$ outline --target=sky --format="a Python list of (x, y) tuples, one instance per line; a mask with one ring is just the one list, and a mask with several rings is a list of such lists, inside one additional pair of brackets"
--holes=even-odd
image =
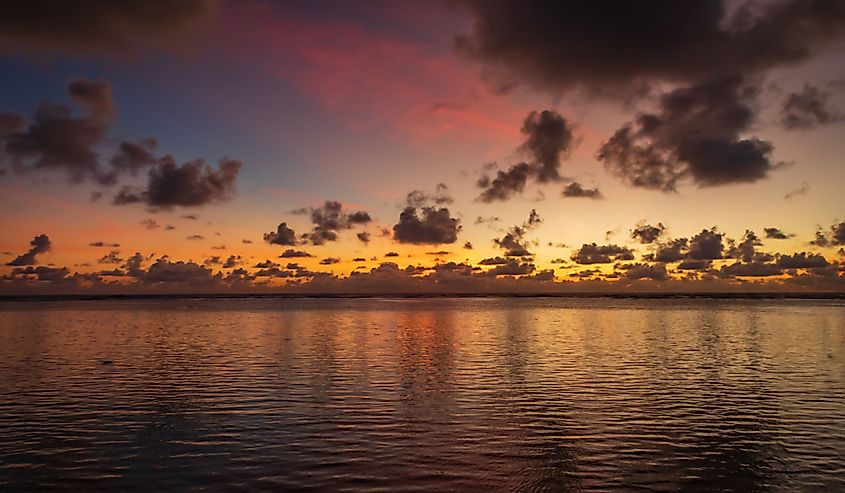
[(366, 293), (845, 291), (845, 165), (845, 4), (834, 0), (570, 1), (461, 0), (438, 2), (249, 1), (51, 2), (37, 0), (3, 7), (0, 35), (0, 294), (33, 294), (217, 292)]

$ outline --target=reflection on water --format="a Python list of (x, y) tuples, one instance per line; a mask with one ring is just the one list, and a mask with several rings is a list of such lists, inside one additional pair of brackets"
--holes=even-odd
[(845, 490), (845, 303), (834, 301), (534, 299), (253, 300), (132, 300), (1, 303), (0, 311), (0, 489), (14, 491), (53, 488), (72, 490), (183, 489), (189, 486), (219, 489), (434, 491), (551, 491), (632, 489), (750, 491)]

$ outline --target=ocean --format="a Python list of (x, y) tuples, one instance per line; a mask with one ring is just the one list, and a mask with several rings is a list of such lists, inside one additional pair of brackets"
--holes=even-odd
[(845, 301), (836, 299), (582, 298), (178, 298), (0, 301), (0, 491), (262, 490), (283, 491), (845, 491)]

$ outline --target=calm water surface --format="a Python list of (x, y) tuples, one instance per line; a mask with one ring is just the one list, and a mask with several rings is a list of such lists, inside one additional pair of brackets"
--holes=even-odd
[(535, 299), (365, 299), (127, 300), (0, 303), (0, 490), (126, 490), (531, 491), (643, 490), (674, 491), (845, 491), (845, 303), (838, 301)]

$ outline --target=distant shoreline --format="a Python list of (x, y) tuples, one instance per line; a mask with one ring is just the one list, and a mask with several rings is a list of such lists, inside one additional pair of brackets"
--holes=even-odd
[(178, 299), (192, 300), (211, 299), (385, 299), (504, 298), (586, 298), (637, 299), (752, 299), (766, 300), (781, 299), (833, 300), (845, 300), (845, 293), (829, 292), (806, 293), (792, 292), (739, 292), (639, 293), (588, 293), (418, 293), (392, 294), (380, 293), (253, 293), (231, 294), (227, 293), (205, 294), (196, 293), (174, 294), (79, 294), (57, 295), (0, 295), (0, 301), (90, 301)]

